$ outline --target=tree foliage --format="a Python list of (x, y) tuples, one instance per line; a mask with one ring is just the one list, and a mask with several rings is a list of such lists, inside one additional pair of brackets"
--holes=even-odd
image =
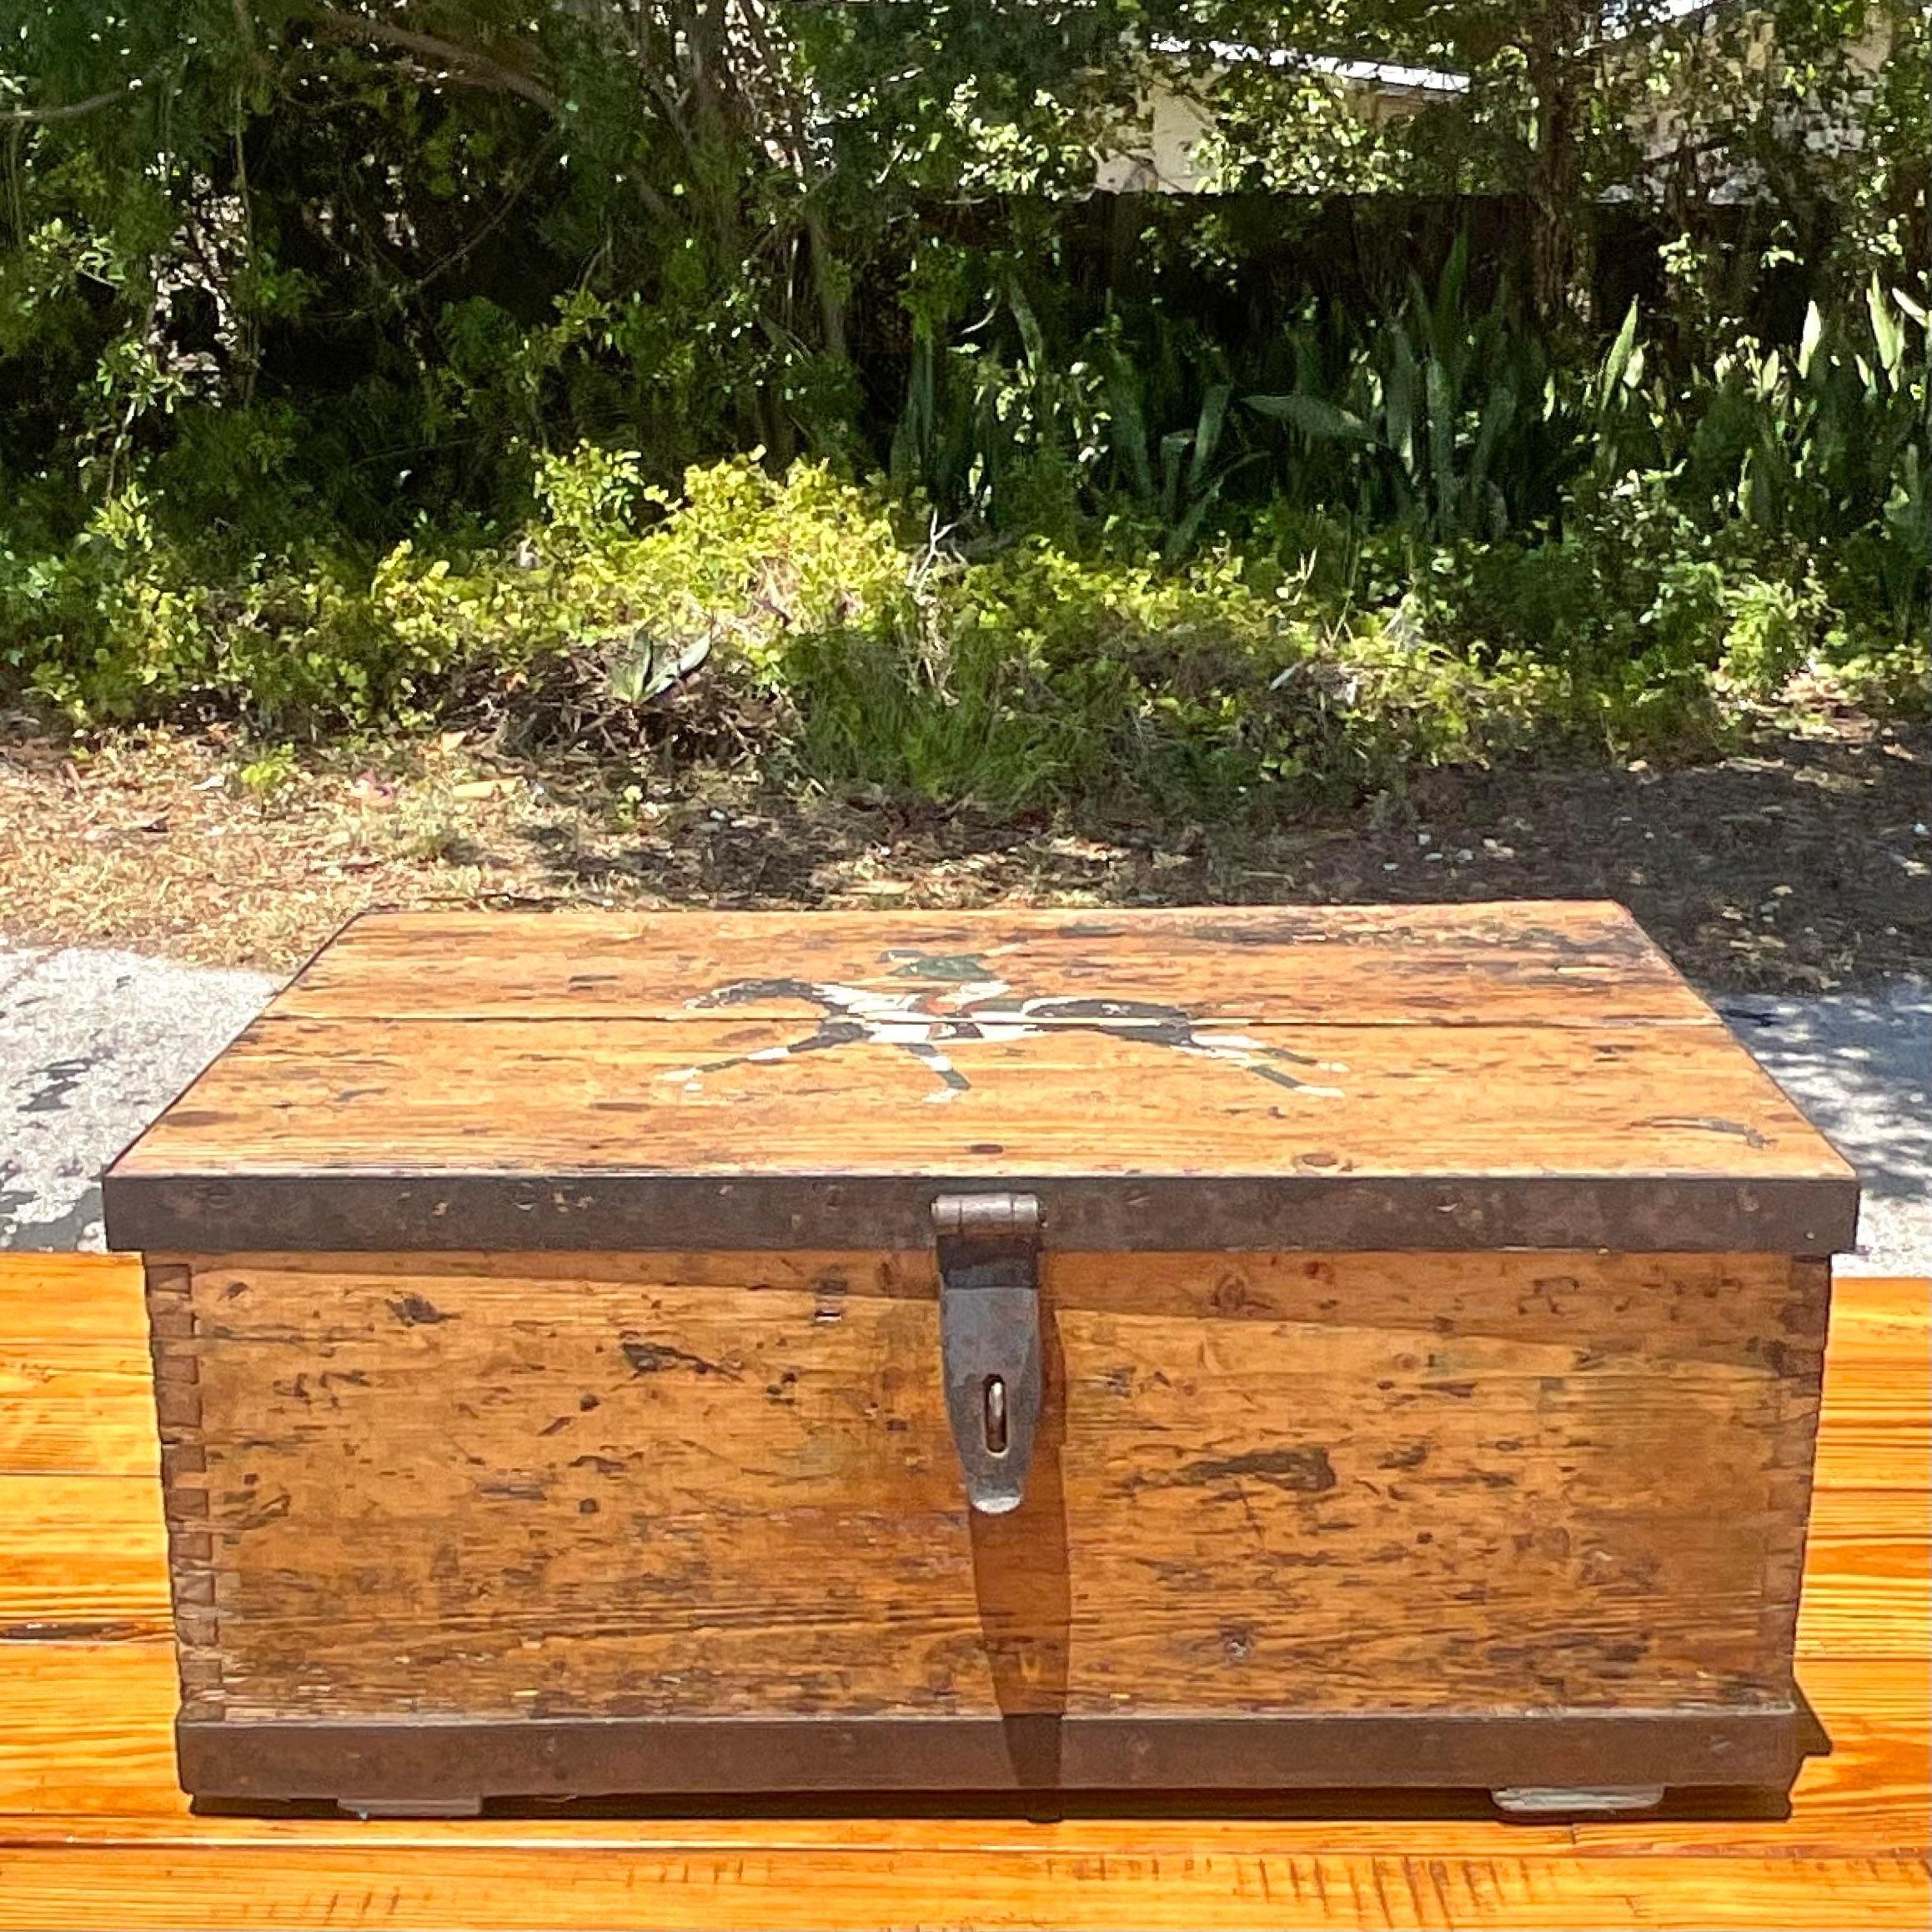
[[(882, 476), (898, 505), (951, 524), (968, 555), (1028, 536), (1152, 549), (1175, 568), (1220, 534), (1262, 557), (1291, 525), (1312, 535), (1342, 600), (1420, 610), (1486, 649), (1435, 591), (1443, 555), (1477, 544), (1528, 598), (1588, 578), (1637, 518), (1731, 582), (1770, 569), (1764, 544), (1799, 546), (1813, 633), (1839, 629), (1854, 568), (1880, 628), (1908, 632), (1926, 596), (1915, 528), (1932, 464), (1925, 421), (1927, 23), (1912, 0), (0, 0), (0, 639), (20, 682), (43, 677), (56, 611), (110, 655), (174, 618), (216, 568), (328, 585), (411, 544), (459, 565), (524, 526), (549, 460), (581, 447), (632, 451), (640, 479), (670, 489), (690, 467), (757, 452), (774, 474), (801, 459)], [(1212, 127), (1197, 160), (1222, 193), (1183, 203), (1092, 198), (1096, 166), (1157, 93), (1192, 96)], [(194, 557), (89, 630), (73, 613), (173, 544)], [(1416, 248), (1427, 210), (1448, 208), (1494, 245)], [(1444, 77), (1394, 112), (1393, 69)], [(1604, 650), (1634, 663), (1649, 649), (1640, 624)], [(1669, 585), (1619, 590), (1674, 610)], [(118, 658), (116, 691), (148, 688)], [(1351, 280), (1328, 259), (1345, 229)]]

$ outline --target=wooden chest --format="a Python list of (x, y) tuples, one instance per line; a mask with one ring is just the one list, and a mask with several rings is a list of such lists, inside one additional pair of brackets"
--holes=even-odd
[(220, 1799), (334, 1799), (359, 1810), (459, 1811), (493, 1795), (916, 1788), (1472, 1786), (1520, 1809), (1640, 1804), (1665, 1785), (1784, 1786), (1817, 1737), (1792, 1667), (1832, 1253), (1853, 1240), (1854, 1177), (1618, 906), (1528, 902), (1466, 908), (866, 915), (371, 916), (350, 926), (117, 1164), (105, 1182), (111, 1239), (145, 1253), (182, 1684), (178, 1745), (184, 1786)]

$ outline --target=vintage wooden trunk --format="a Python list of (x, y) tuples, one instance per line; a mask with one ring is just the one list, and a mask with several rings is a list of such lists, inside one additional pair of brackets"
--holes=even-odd
[(1473, 1786), (1518, 1809), (1640, 1804), (1667, 1785), (1784, 1786), (1819, 1736), (1793, 1680), (1794, 1638), (1833, 1253), (1853, 1239), (1854, 1178), (1618, 906), (1524, 903), (1458, 908), (858, 915), (371, 916), (352, 925), (117, 1164), (105, 1182), (112, 1240), (145, 1252), (181, 1674), (183, 1784), (221, 1799), (334, 1799), (359, 1810), (462, 1810), (491, 1795), (906, 1788)]

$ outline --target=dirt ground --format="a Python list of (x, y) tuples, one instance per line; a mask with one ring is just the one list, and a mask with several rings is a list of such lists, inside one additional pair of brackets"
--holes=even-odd
[(773, 906), (1333, 902), (1602, 896), (1626, 901), (1694, 980), (1709, 990), (1817, 993), (1932, 972), (1932, 734), (1842, 717), (1705, 766), (1434, 773), (1352, 814), (1250, 837), (1194, 829), (1078, 831), (1045, 818), (996, 822), (973, 811), (909, 810), (863, 800), (776, 797), (749, 777), (703, 772), (679, 783), (628, 781), (587, 758), (510, 764), (452, 734), (385, 752), (379, 767), (344, 755), (268, 765), (221, 734), (129, 733), (76, 746), (23, 733), (0, 739), (0, 941), (121, 946), (199, 962), (287, 971), (364, 906), (466, 904)]

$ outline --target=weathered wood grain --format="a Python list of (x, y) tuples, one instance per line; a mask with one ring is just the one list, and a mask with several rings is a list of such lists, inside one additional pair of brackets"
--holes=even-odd
[(197, 1425), (174, 1436), (193, 1458), (170, 1508), (213, 1595), (183, 1620), (220, 1676), (203, 1694), (231, 1715), (846, 1714), (1774, 1704), (1784, 1699), (1824, 1313), (1822, 1285), (1767, 1258), (1508, 1256), (1050, 1256), (1042, 1282), (1052, 1396), (1027, 1505), (1009, 1519), (968, 1516), (941, 1396), (934, 1263), (924, 1255), (770, 1256), (588, 1257), (560, 1271), (544, 1257), (211, 1257), (193, 1262), (193, 1336), (168, 1345), (192, 1386)]
[(128, 1247), (499, 1247), (900, 1244), (921, 1238), (935, 1183), (1013, 1184), (1037, 1192), (1064, 1247), (1573, 1247), (1828, 1252), (1850, 1242), (1856, 1187), (1849, 1171), (1618, 907), (1597, 904), (1406, 910), (1325, 909), (806, 920), (734, 913), (597, 918), (404, 915), (357, 924), (108, 1173), (103, 1188), (109, 1232)]
[[(1610, 903), (1530, 901), (1461, 907), (1215, 908), (1121, 914), (1002, 910), (891, 915), (820, 913), (806, 920), (744, 913), (370, 914), (352, 923), (275, 1003), (277, 1015), (306, 1018), (686, 1016), (693, 997), (719, 987), (787, 980), (897, 996), (1003, 985), (1015, 999), (1059, 1000), (1090, 996), (1179, 1006), (1198, 1015), (1265, 1022), (1349, 1018), (1356, 1023), (1719, 1024), (1622, 907)], [(795, 994), (764, 990), (733, 1001), (740, 1016), (793, 1021), (809, 1010)]]
[(799, 1024), (713, 1017), (673, 1024), (626, 1019), (490, 1021), (284, 1019), (258, 1021), (116, 1165), (116, 1177), (373, 1174), (654, 1172), (701, 1175), (861, 1173), (977, 1177), (1245, 1175), (1697, 1177), (1845, 1181), (1849, 1170), (1728, 1034), (1701, 1028), (1270, 1026), (1253, 1066), (1081, 1028), (947, 1045), (961, 1089), (900, 1046), (866, 1040), (761, 1061), (802, 1038)]

